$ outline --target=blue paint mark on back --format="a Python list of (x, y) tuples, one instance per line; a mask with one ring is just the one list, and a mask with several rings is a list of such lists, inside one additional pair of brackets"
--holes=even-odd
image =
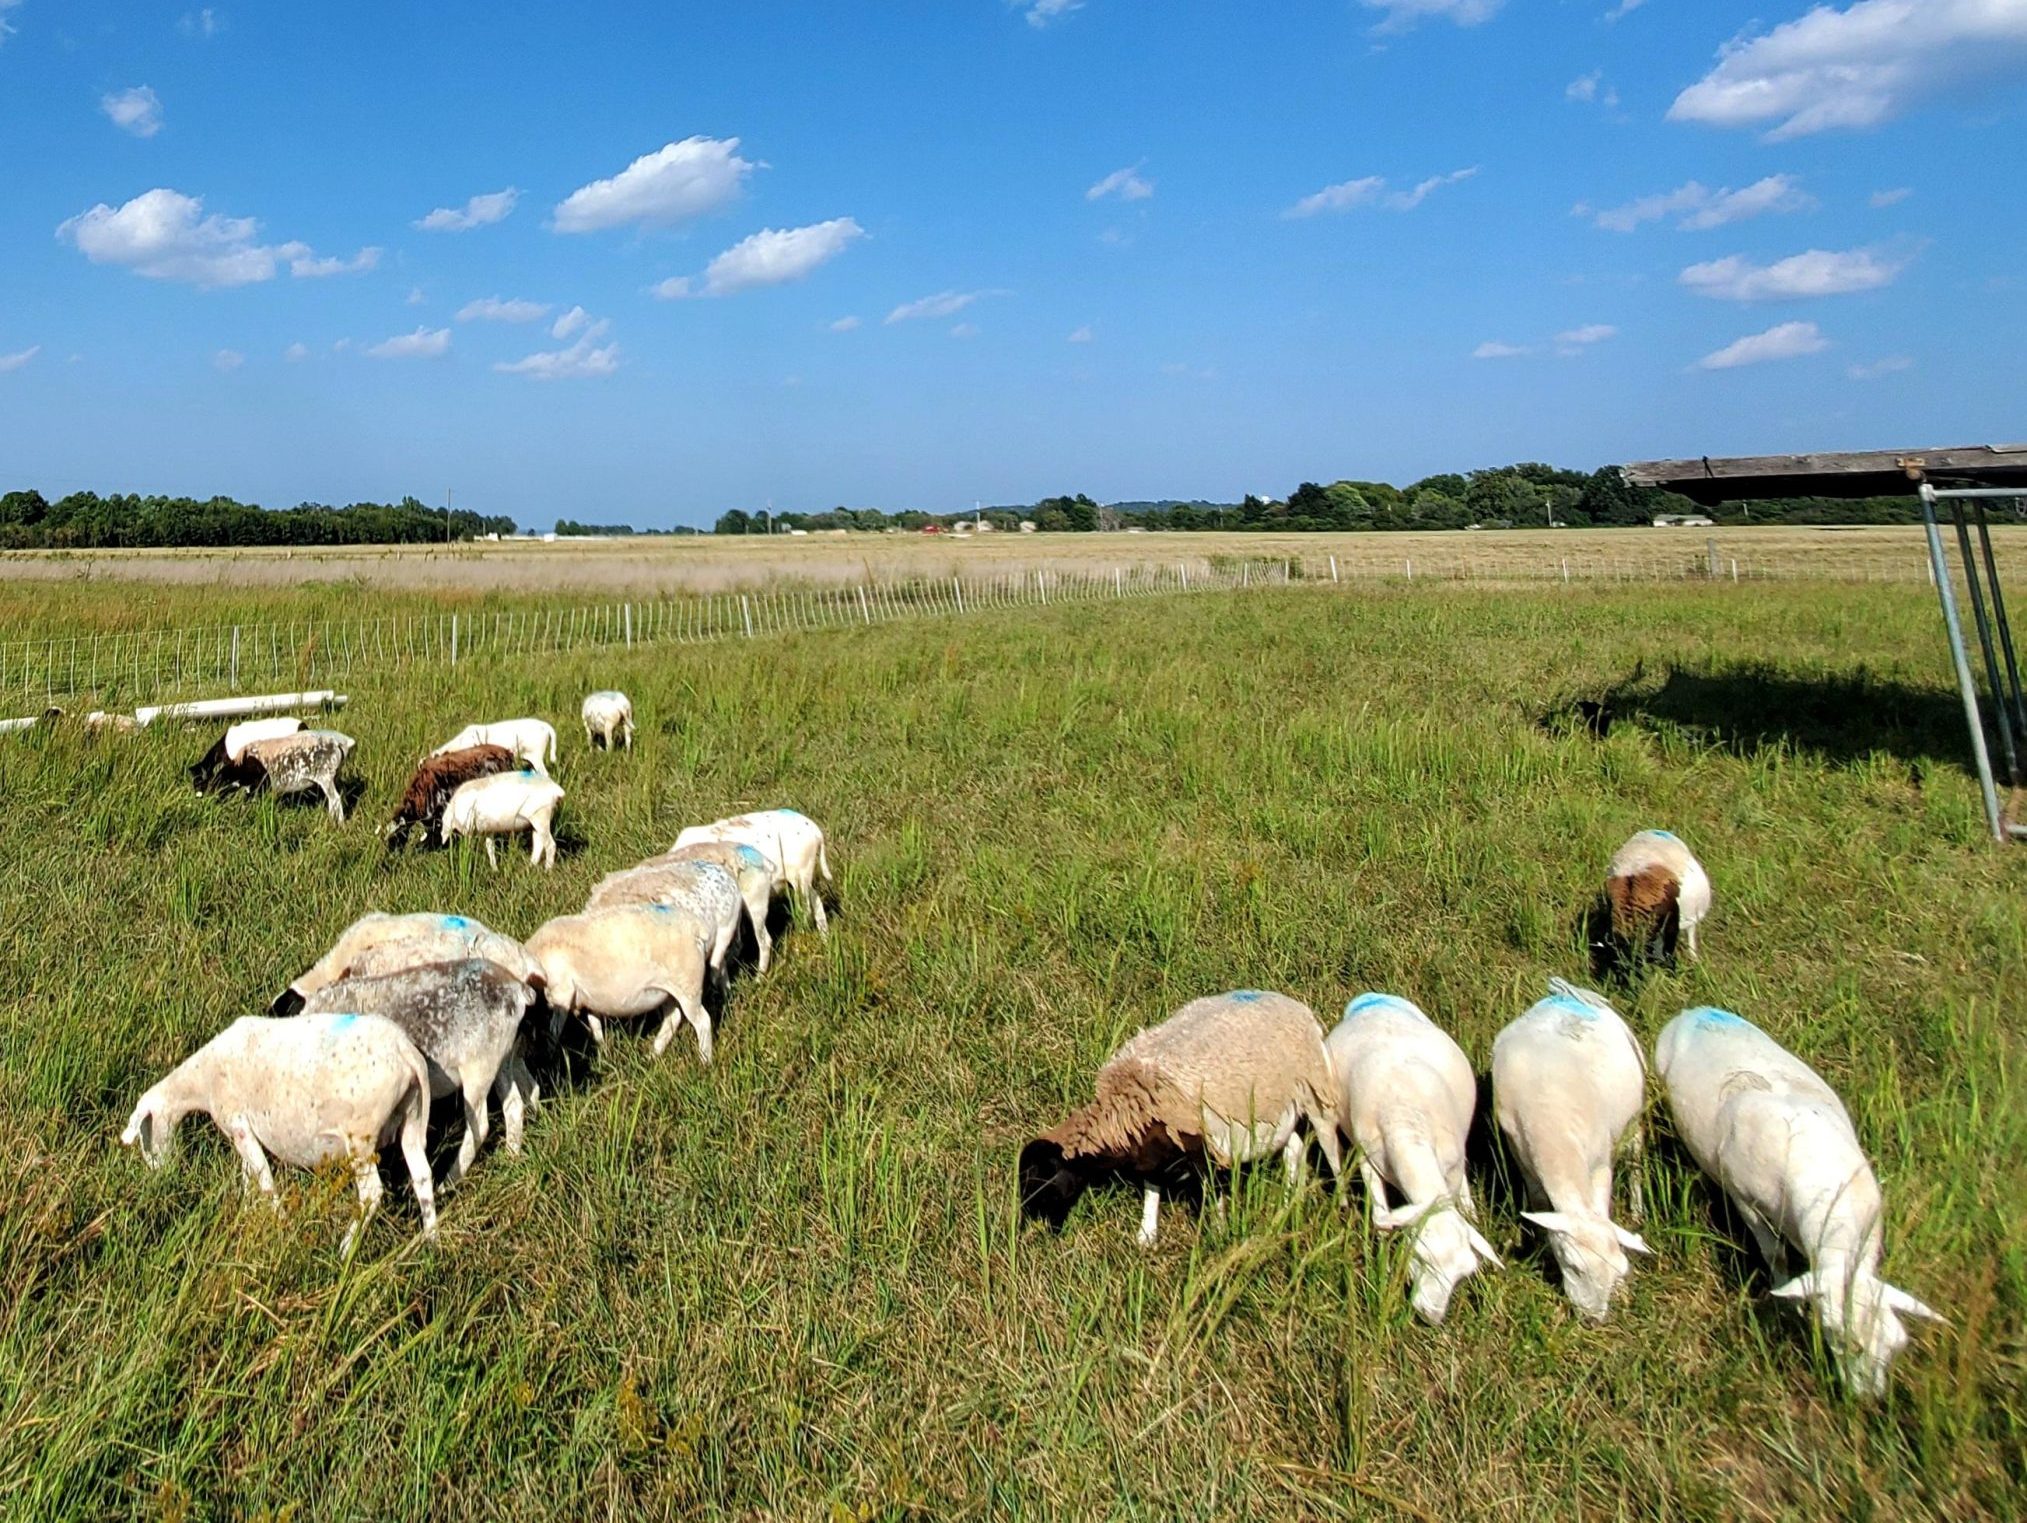
[(439, 917), (440, 923), (445, 929), (461, 932), (468, 931), (471, 927), (471, 923), (467, 918), (460, 915), (444, 915)]
[(749, 867), (765, 867), (765, 860), (758, 850), (748, 845), (739, 845), (735, 851), (735, 855), (742, 864)]
[(1562, 1013), (1573, 1014), (1594, 1020), (1600, 1013), (1598, 1008), (1572, 995), (1557, 993), (1546, 997), (1541, 1004)]
[(1737, 1014), (1718, 1007), (1705, 1006), (1696, 1008), (1690, 1012), (1697, 1025), (1714, 1028), (1723, 1028), (1728, 1026), (1751, 1027), (1752, 1023)]
[(1345, 1016), (1351, 1016), (1382, 1008), (1411, 1008), (1410, 1003), (1400, 996), (1382, 992), (1367, 992), (1356, 997), (1345, 1006)]
[(1239, 1003), (1255, 1003), (1264, 997), (1263, 992), (1255, 989), (1242, 989), (1229, 992), (1225, 997), (1231, 1001)]
[(1666, 840), (1674, 841), (1679, 839), (1670, 831), (1663, 829), (1651, 829), (1648, 833), (1655, 837)]

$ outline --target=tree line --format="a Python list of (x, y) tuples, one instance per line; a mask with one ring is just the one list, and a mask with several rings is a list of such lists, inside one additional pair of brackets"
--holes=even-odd
[(324, 546), (445, 542), (515, 532), (512, 518), (430, 508), (412, 495), (395, 504), (360, 502), (341, 508), (311, 502), (277, 511), (220, 496), (200, 501), (193, 498), (76, 492), (49, 503), (39, 492), (28, 490), (0, 494), (0, 548), (134, 548), (247, 546)]

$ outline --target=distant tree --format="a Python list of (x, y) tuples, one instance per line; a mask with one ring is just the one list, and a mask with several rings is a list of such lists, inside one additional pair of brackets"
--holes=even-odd
[(743, 535), (753, 531), (753, 519), (745, 510), (734, 508), (721, 515), (715, 523), (713, 533), (721, 535)]

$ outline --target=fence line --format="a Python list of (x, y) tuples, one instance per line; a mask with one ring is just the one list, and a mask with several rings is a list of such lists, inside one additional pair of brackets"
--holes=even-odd
[(1325, 555), (1267, 560), (1204, 560), (1084, 569), (1016, 569), (976, 576), (868, 582), (841, 586), (787, 585), (741, 593), (709, 593), (544, 608), (284, 621), (0, 640), (0, 703), (12, 707), (64, 698), (152, 697), (197, 688), (304, 690), (329, 685), (362, 668), (464, 663), (599, 647), (701, 643), (864, 626), (906, 618), (1183, 593), (1230, 592), (1307, 583), (1760, 581), (1829, 578), (1909, 582), (1927, 579), (1926, 562), (1810, 570), (1721, 555), (1714, 540), (1692, 553), (1524, 557), (1420, 554), (1394, 563)]

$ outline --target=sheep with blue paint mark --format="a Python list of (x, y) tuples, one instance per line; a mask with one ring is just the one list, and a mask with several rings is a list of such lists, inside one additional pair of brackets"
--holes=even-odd
[(620, 905), (550, 920), (528, 938), (527, 950), (543, 970), (548, 1001), (557, 1020), (571, 1013), (583, 1019), (595, 1041), (604, 1041), (603, 1021), (665, 1014), (652, 1048), (657, 1056), (665, 1051), (685, 1019), (696, 1032), (701, 1062), (711, 1063), (714, 1033), (703, 993), (715, 932), (691, 912), (664, 904)]
[(1649, 1253), (1643, 1239), (1612, 1220), (1613, 1156), (1630, 1129), (1636, 1159), (1630, 1194), (1634, 1219), (1639, 1219), (1638, 1120), (1645, 1103), (1645, 1060), (1639, 1044), (1621, 1017), (1601, 995), (1551, 978), (1550, 993), (1503, 1029), (1493, 1042), (1492, 1067), (1495, 1117), (1521, 1170), (1529, 1205), (1521, 1217), (1543, 1231), (1560, 1267), (1565, 1294), (1580, 1313), (1596, 1322), (1606, 1320), (1614, 1293), (1630, 1268), (1628, 1252)]
[(1373, 1224), (1381, 1233), (1412, 1228), (1411, 1300), (1416, 1312), (1433, 1325), (1444, 1320), (1455, 1286), (1484, 1264), (1502, 1268), (1500, 1258), (1469, 1221), (1474, 1209), (1464, 1169), (1466, 1143), (1476, 1103), (1476, 1077), (1462, 1049), (1415, 1004), (1393, 994), (1370, 992), (1353, 999), (1323, 1045), (1337, 1086), (1336, 1107), (1344, 1131), (1356, 1148)]
[[(1926, 1304), (1882, 1279), (1877, 1271), (1883, 1245), (1883, 1198), (1844, 1103), (1816, 1071), (1750, 1022), (1730, 1011), (1702, 1006), (1682, 1011), (1659, 1033), (1654, 1064), (1665, 1084), (1677, 1131), (1688, 1152), (1734, 1204), (1777, 1281), (1774, 1296), (1813, 1304), (1842, 1379), (1858, 1396), (1883, 1396), (1891, 1362), (1909, 1340), (1900, 1316), (1946, 1320)], [(1788, 1280), (1790, 1247), (1800, 1252), (1808, 1267), (1803, 1275)]]
[(675, 861), (660, 858), (609, 875), (597, 884), (585, 903), (586, 913), (619, 905), (663, 904), (687, 911), (708, 927), (713, 937), (708, 961), (722, 995), (727, 986), (726, 958), (744, 910), (737, 881), (727, 869), (715, 863), (702, 861)]
[(738, 816), (684, 829), (670, 848), (671, 853), (700, 842), (744, 843), (760, 851), (775, 868), (775, 890), (798, 896), (811, 914), (820, 933), (828, 934), (825, 904), (815, 885), (818, 875), (827, 883), (831, 882), (824, 831), (810, 818), (793, 809), (777, 808)]
[(492, 930), (473, 917), (433, 913), (392, 914), (368, 912), (346, 928), (330, 949), (272, 1001), (270, 1013), (279, 1017), (300, 1011), (309, 995), (343, 978), (380, 975), (431, 963), (479, 958), (496, 964), (537, 991), (542, 987), (542, 971), (520, 942)]
[(733, 875), (756, 943), (758, 973), (766, 973), (771, 965), (772, 938), (766, 923), (776, 882), (776, 869), (771, 861), (753, 845), (731, 841), (696, 841), (640, 864), (643, 868), (678, 862), (713, 862)]

